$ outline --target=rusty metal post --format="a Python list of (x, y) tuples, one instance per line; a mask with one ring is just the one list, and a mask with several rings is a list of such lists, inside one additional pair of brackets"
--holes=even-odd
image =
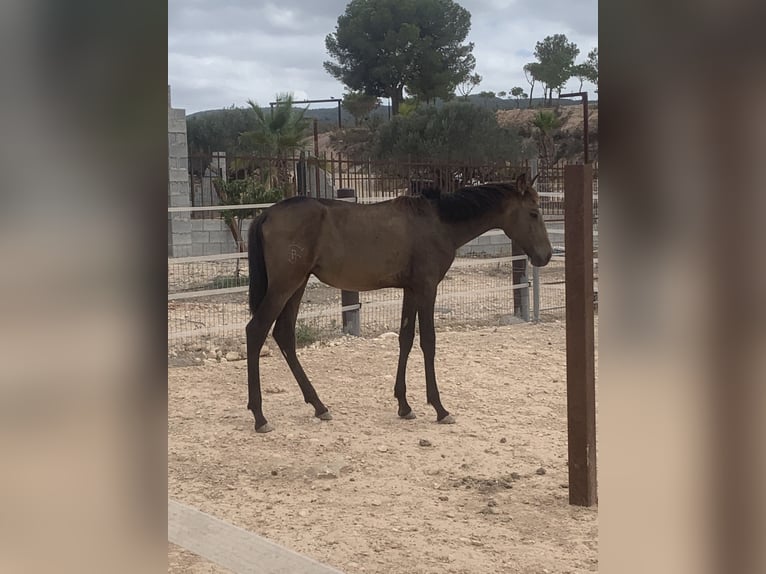
[[(355, 336), (360, 336), (360, 317), (359, 310), (361, 306), (359, 300), (359, 293), (355, 291), (349, 291), (341, 290), (342, 317), (342, 324), (343, 332)], [(341, 188), (337, 190), (337, 199), (354, 203), (356, 203), (357, 199), (355, 190), (350, 188)]]
[(590, 164), (565, 166), (564, 176), (565, 198), (565, 268), (566, 290), (566, 334), (569, 500), (572, 505), (591, 506), (597, 503), (596, 456), (594, 328), (593, 283), (592, 170)]
[(583, 93), (582, 99), (583, 111), (583, 127), (584, 131), (583, 135), (584, 141), (584, 163), (589, 165), (589, 137), (588, 114), (588, 97), (587, 93)]
[(296, 172), (297, 194), (301, 196), (307, 196), (307, 168), (306, 155), (304, 151), (301, 151), (299, 157)]
[(320, 188), (320, 179), (319, 156), (318, 129), (318, 119), (314, 118), (313, 123), (314, 154), (315, 164), (315, 190), (316, 194), (315, 196), (317, 199), (321, 197)]
[(583, 127), (584, 161), (585, 165), (589, 163), (589, 155), (588, 114), (588, 92), (577, 92), (575, 93), (560, 94), (559, 98), (572, 97), (581, 97), (583, 108)]

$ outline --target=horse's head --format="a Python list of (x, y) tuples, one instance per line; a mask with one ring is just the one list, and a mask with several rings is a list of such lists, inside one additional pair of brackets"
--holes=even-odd
[(529, 257), (534, 265), (540, 267), (545, 266), (550, 260), (552, 256), (552, 249), (545, 224), (539, 209), (538, 196), (533, 187), (534, 179), (530, 182), (524, 172), (515, 181), (517, 194), (509, 204), (505, 219), (506, 223), (503, 228), (506, 234), (512, 241), (516, 242)]

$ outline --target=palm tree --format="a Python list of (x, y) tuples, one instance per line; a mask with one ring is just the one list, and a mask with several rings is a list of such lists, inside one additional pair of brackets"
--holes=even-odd
[(538, 144), (541, 158), (547, 163), (553, 163), (555, 159), (554, 149), (555, 145), (553, 139), (554, 134), (561, 126), (563, 122), (559, 116), (554, 111), (541, 110), (534, 117), (532, 124), (538, 131)]
[(284, 191), (285, 196), (294, 196), (294, 190), (290, 184), (287, 158), (303, 147), (302, 141), (305, 132), (309, 125), (309, 120), (304, 117), (306, 109), (296, 109), (293, 104), (293, 94), (279, 94), (276, 98), (276, 102), (268, 115), (252, 100), (248, 101), (256, 120), (256, 126), (254, 130), (241, 133), (239, 139), (239, 149), (246, 153), (275, 158), (275, 171), (268, 176), (273, 186)]

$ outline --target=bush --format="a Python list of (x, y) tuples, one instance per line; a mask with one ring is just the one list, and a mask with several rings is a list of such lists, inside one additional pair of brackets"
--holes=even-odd
[(216, 289), (231, 288), (233, 287), (248, 286), (249, 282), (249, 277), (246, 275), (235, 276), (237, 275), (227, 275), (216, 277), (212, 282), (211, 288)]
[(316, 329), (302, 321), (298, 321), (296, 324), (295, 335), (296, 333), (296, 343), (297, 347), (302, 347), (310, 345), (318, 340), (319, 337)]
[(434, 106), (420, 106), (406, 116), (397, 116), (378, 130), (373, 143), (372, 152), (375, 159), (394, 161), (418, 160), (423, 161), (478, 162), (506, 161), (514, 163), (520, 159), (522, 149), (520, 136), (514, 128), (501, 127), (498, 123), (494, 112), (467, 102), (451, 101), (438, 108)]

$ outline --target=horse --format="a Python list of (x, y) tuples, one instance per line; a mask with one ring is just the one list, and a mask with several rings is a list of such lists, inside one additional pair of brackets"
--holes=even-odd
[(445, 195), (437, 189), (427, 189), (417, 195), (400, 197), (374, 204), (361, 204), (296, 196), (278, 202), (261, 213), (249, 228), (249, 305), (252, 316), (246, 327), (248, 400), (247, 407), (254, 415), (256, 432), (265, 433), (274, 430), (263, 414), (259, 365), (261, 349), (273, 324), (273, 336), (301, 390), (306, 403), (312, 405), (317, 418), (329, 421), (332, 417), (303, 370), (296, 353), (295, 327), (300, 303), (310, 275), (333, 287), (349, 291), (364, 291), (391, 288), (404, 289), (399, 338), (399, 355), (394, 394), (398, 402), (398, 417), (411, 420), (416, 417), (407, 401), (405, 375), (408, 357), (413, 345), (416, 317), (419, 322), (421, 348), (424, 356), (427, 402), (436, 410), (436, 422), (444, 424), (454, 423), (456, 419), (443, 407), (437, 385), (434, 364), (436, 344), (434, 321), (434, 309), (437, 287), (449, 269), (459, 247), (490, 229), (499, 228), (528, 255), (533, 265), (543, 267), (551, 260), (552, 249), (532, 182), (523, 173), (512, 182), (490, 183), (467, 187)]

